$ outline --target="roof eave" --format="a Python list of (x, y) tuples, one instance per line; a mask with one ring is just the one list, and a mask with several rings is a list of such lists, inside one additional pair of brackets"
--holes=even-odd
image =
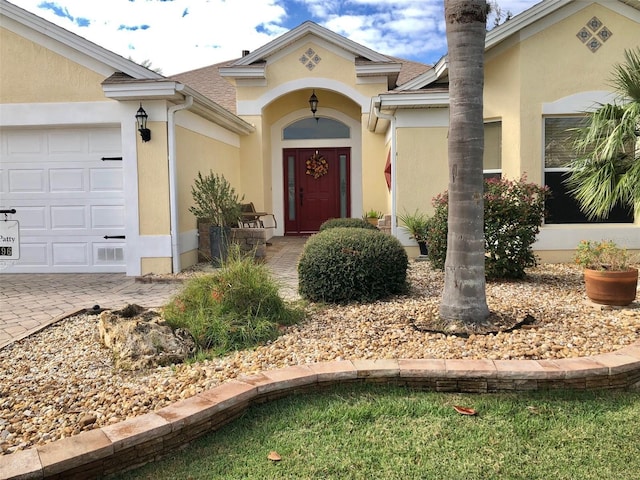
[(234, 114), (212, 100), (180, 82), (171, 81), (159, 82), (139, 81), (133, 80), (114, 83), (103, 82), (103, 90), (106, 97), (116, 100), (165, 100), (174, 103), (184, 101), (187, 96), (193, 97), (193, 104), (188, 110), (234, 133), (241, 135), (247, 135), (255, 131), (255, 127)]

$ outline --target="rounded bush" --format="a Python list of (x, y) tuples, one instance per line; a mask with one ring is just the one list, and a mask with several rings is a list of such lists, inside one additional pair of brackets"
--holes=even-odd
[(365, 220), (357, 218), (334, 218), (326, 221), (320, 226), (319, 231), (321, 232), (329, 229), (338, 228), (359, 228), (363, 229), (374, 230), (380, 232), (378, 228)]
[(376, 231), (358, 228), (332, 228), (312, 236), (306, 243), (298, 264), (299, 284), (299, 292), (302, 297), (314, 302), (345, 303), (352, 301), (369, 302), (406, 292), (407, 288), (406, 274), (408, 265), (407, 253), (395, 237)]

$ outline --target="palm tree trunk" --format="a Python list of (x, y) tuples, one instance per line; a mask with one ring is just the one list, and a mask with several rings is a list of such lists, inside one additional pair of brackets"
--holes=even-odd
[(485, 0), (445, 0), (445, 14), (449, 69), (450, 118), (448, 143), (449, 188), (447, 254), (445, 264), (445, 282), (439, 314), (444, 320), (479, 324), (489, 316), (485, 290), (484, 245), (483, 225), (484, 221), (483, 190), (483, 159), (484, 137), (483, 114), (484, 52), (486, 28), (487, 5)]

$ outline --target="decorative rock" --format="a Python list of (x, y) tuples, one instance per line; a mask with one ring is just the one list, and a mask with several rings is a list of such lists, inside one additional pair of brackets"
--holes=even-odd
[(174, 332), (162, 319), (158, 312), (145, 309), (137, 305), (129, 305), (119, 311), (104, 311), (100, 314), (99, 325), (99, 335), (103, 343), (114, 352), (116, 367), (128, 370), (136, 370), (144, 368), (183, 362), (195, 349), (195, 343), (189, 332), (183, 329), (178, 329)]
[[(253, 374), (263, 370), (323, 361), (337, 360), (410, 358), (522, 359), (537, 349), (539, 359), (562, 359), (569, 355), (582, 357), (615, 351), (638, 340), (640, 331), (640, 305), (638, 301), (625, 308), (594, 310), (582, 300), (585, 296), (581, 269), (571, 265), (545, 265), (532, 270), (525, 282), (487, 282), (487, 298), (490, 310), (532, 315), (536, 320), (534, 327), (497, 335), (474, 335), (462, 342), (459, 337), (417, 332), (408, 320), (437, 311), (443, 284), (443, 274), (430, 269), (427, 263), (411, 263), (409, 274), (412, 287), (409, 295), (371, 304), (317, 307), (312, 309), (304, 323), (286, 328), (280, 337), (256, 348), (232, 353), (223, 358), (136, 371), (114, 369), (114, 355), (95, 340), (99, 322), (97, 313), (88, 312), (56, 323), (38, 333), (0, 349), (0, 431), (8, 431), (0, 441), (0, 455), (10, 454), (21, 448), (30, 448), (156, 410), (243, 374)], [(96, 415), (95, 422), (81, 427), (79, 420), (83, 414)]]
[(81, 427), (85, 427), (92, 424), (96, 422), (97, 418), (95, 415), (91, 414), (83, 414), (78, 421), (78, 423)]

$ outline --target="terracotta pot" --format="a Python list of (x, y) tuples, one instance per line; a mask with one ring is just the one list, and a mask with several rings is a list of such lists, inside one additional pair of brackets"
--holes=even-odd
[(605, 271), (586, 269), (584, 271), (584, 275), (586, 291), (588, 298), (594, 302), (599, 304), (623, 306), (631, 303), (635, 301), (638, 277), (638, 269), (632, 268), (626, 271)]

